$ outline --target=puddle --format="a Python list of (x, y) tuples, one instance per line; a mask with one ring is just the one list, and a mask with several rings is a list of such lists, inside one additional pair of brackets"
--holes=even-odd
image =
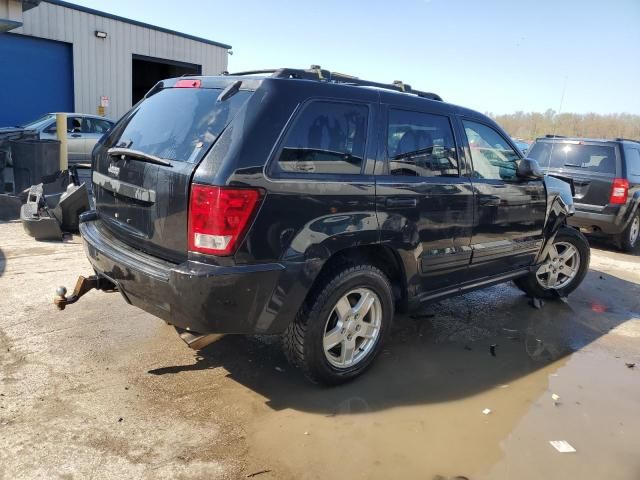
[[(398, 318), (392, 337), (379, 362), (361, 378), (348, 385), (330, 389), (300, 385), (295, 373), (267, 375), (250, 382), (240, 374), (230, 374), (263, 397), (273, 411), (261, 416), (252, 424), (249, 444), (253, 465), (281, 472), (269, 478), (323, 479), (328, 478), (379, 479), (398, 478), (452, 479), (458, 476), (477, 479), (602, 478), (632, 478), (633, 467), (640, 473), (640, 459), (630, 456), (640, 425), (640, 377), (610, 352), (611, 345), (599, 347), (600, 339), (611, 329), (634, 339), (638, 329), (637, 321), (624, 322), (620, 315), (588, 309), (587, 304), (606, 300), (599, 297), (584, 298), (575, 306), (549, 301), (541, 311), (527, 307), (525, 298), (503, 286), (486, 297), (471, 295), (434, 306), (423, 319)], [(579, 450), (571, 460), (560, 455), (548, 442), (552, 440), (566, 440)], [(600, 446), (605, 431), (608, 445)], [(561, 397), (555, 403), (551, 396), (554, 392)], [(606, 463), (599, 460), (600, 454), (608, 457)], [(620, 458), (628, 461), (616, 467)], [(489, 352), (494, 344), (496, 357)], [(615, 300), (613, 293), (606, 301)]]

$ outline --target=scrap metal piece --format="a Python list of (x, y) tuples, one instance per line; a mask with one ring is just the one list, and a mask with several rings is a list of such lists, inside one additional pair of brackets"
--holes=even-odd
[(21, 207), (20, 216), (24, 230), (29, 235), (39, 240), (62, 240), (62, 233), (59, 220), (51, 210), (47, 207), (43, 191), (43, 184), (39, 184), (31, 187), (28, 194), (26, 203)]
[(196, 332), (192, 332), (178, 327), (174, 327), (182, 340), (193, 350), (200, 350), (204, 348), (210, 344), (216, 341), (224, 335), (220, 334), (200, 334)]

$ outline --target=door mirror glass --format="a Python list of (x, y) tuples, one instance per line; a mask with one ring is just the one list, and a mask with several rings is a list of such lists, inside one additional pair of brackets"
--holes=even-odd
[(517, 161), (517, 167), (516, 174), (519, 179), (526, 180), (530, 180), (541, 179), (544, 175), (537, 161), (533, 159), (529, 158), (525, 158)]

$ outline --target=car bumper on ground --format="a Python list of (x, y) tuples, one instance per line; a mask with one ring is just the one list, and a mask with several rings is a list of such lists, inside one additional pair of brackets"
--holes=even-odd
[(187, 261), (181, 264), (170, 263), (130, 247), (111, 236), (100, 220), (81, 223), (80, 228), (86, 254), (97, 274), (107, 278), (117, 285), (119, 290), (128, 302), (176, 326), (198, 333), (238, 333), (242, 334), (273, 333), (274, 323), (270, 321), (269, 303), (280, 277), (285, 270), (282, 264), (269, 264), (227, 267), (211, 265), (193, 261)]

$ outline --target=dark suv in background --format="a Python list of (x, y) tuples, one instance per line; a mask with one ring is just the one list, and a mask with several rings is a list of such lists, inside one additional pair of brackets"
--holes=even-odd
[(543, 138), (538, 138), (528, 154), (530, 158), (536, 159), (543, 170), (572, 179), (575, 190), (574, 201), (576, 212), (568, 223), (587, 233), (611, 239), (623, 250), (630, 251), (635, 247), (640, 231), (640, 212), (638, 208), (640, 200), (640, 141), (619, 138), (614, 140), (579, 138), (572, 138), (549, 135)]
[(415, 90), (401, 83), (381, 84), (314, 68), (307, 70), (285, 69), (220, 76), (172, 79), (160, 82), (102, 139), (94, 151), (93, 176), (96, 210), (83, 215), (80, 228), (87, 255), (98, 275), (80, 280), (70, 298), (60, 289), (56, 302), (62, 309), (92, 287), (118, 291), (129, 302), (170, 322), (193, 347), (210, 333), (283, 334), (286, 354), (314, 380), (336, 384), (357, 376), (372, 363), (389, 332), (395, 309), (416, 309), (428, 302), (511, 280), (533, 297), (565, 296), (580, 284), (589, 266), (589, 245), (579, 231), (565, 226), (565, 218), (573, 212), (570, 184), (552, 177), (543, 177), (535, 162), (524, 158), (499, 125), (480, 113), (443, 102), (438, 95)]

